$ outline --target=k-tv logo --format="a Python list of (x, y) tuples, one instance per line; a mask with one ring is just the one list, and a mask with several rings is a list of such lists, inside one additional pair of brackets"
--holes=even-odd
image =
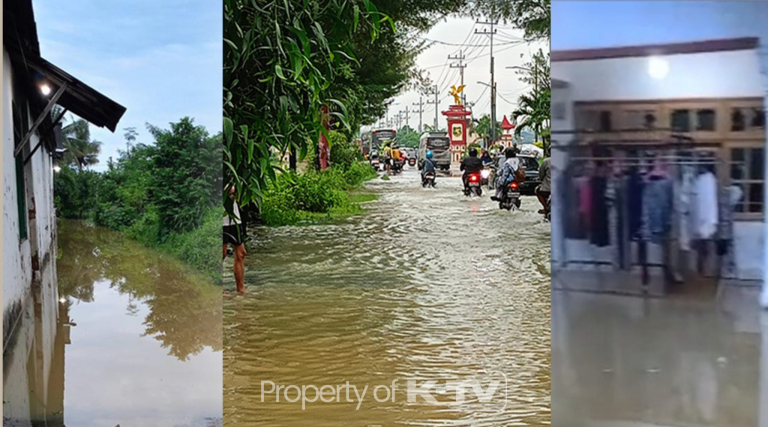
[(261, 381), (261, 403), (265, 402), (265, 398), (271, 395), (276, 403), (301, 404), (303, 410), (311, 404), (332, 403), (355, 403), (355, 410), (359, 410), (365, 400), (372, 400), (379, 403), (394, 402), (404, 398), (408, 405), (434, 405), (441, 406), (484, 405), (489, 410), (503, 411), (506, 407), (508, 398), (508, 380), (504, 373), (496, 371), (480, 373), (471, 379), (460, 379), (426, 380), (410, 379), (403, 381), (396, 379), (389, 384), (382, 384), (372, 387), (368, 384), (361, 386), (350, 384), (348, 380), (344, 384), (330, 385), (282, 385), (269, 380)]

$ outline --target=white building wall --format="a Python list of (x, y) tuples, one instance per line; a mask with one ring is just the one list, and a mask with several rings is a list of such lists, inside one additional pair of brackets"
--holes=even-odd
[(14, 147), (13, 118), (12, 112), (13, 80), (9, 56), (4, 49), (3, 54), (3, 146), (2, 150), (3, 196), (3, 219), (2, 223), (3, 231), (2, 235), (3, 243), (3, 303), (4, 323), (7, 315), (12, 314), (10, 308), (15, 304), (20, 304), (29, 291), (32, 278), (30, 249), (29, 240), (20, 243), (16, 187), (16, 171), (13, 153)]
[[(16, 166), (13, 153), (15, 144), (14, 136), (12, 104), (13, 98), (13, 74), (9, 56), (3, 51), (3, 146), (2, 150), (3, 188), (3, 307), (4, 339), (16, 331), (13, 327), (20, 324), (19, 319), (33, 294), (36, 303), (42, 305), (42, 319), (36, 319), (35, 327), (40, 330), (38, 346), (42, 347), (45, 355), (52, 354), (56, 331), (58, 293), (56, 277), (56, 221), (53, 203), (52, 157), (46, 148), (40, 146), (25, 167), (27, 222), (27, 239), (20, 240)], [(50, 361), (48, 357), (40, 362), (47, 377), (50, 367)], [(40, 139), (34, 135), (29, 142), (31, 148), (36, 147)], [(37, 258), (37, 272), (32, 268)], [(36, 119), (30, 116), (28, 126)]]
[(572, 99), (576, 101), (608, 101), (701, 98), (747, 97), (765, 97), (765, 86), (758, 54), (753, 50), (670, 55), (661, 57), (669, 63), (668, 75), (662, 79), (653, 79), (648, 72), (649, 57), (614, 58), (608, 59), (572, 61), (553, 61), (551, 69), (552, 77), (570, 82)]
[[(567, 112), (568, 119), (558, 124), (572, 130), (574, 126), (573, 106), (576, 102), (653, 100), (668, 99), (755, 97), (766, 98), (766, 84), (757, 50), (734, 51), (668, 55), (659, 57), (667, 61), (669, 68), (667, 75), (661, 79), (655, 79), (648, 73), (650, 57), (638, 57), (569, 61), (553, 61), (551, 68), (552, 78), (566, 81), (569, 85), (568, 90), (553, 90), (552, 102), (566, 102), (570, 107)], [(768, 232), (765, 228), (765, 222), (736, 222), (734, 232), (737, 239), (735, 259), (738, 277), (745, 280), (758, 280), (768, 273), (764, 266), (768, 264), (765, 242)], [(587, 242), (569, 242), (568, 253), (591, 253)], [(768, 284), (764, 291), (764, 298), (768, 306)], [(553, 207), (553, 221), (557, 214)], [(555, 121), (552, 130), (558, 130)], [(604, 254), (603, 258), (610, 258), (610, 254)], [(553, 261), (555, 258), (555, 249), (553, 245)]]

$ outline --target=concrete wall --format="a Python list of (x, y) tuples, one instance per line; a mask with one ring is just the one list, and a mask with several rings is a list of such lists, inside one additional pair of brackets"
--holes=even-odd
[[(56, 266), (56, 226), (53, 202), (52, 159), (47, 149), (41, 146), (26, 165), (24, 170), (26, 194), (22, 195), (17, 194), (16, 164), (13, 153), (15, 144), (13, 126), (12, 104), (14, 76), (10, 64), (10, 59), (4, 49), (3, 56), (3, 145), (2, 149), (3, 175), (3, 307), (4, 341), (10, 338), (28, 300), (36, 294), (47, 294), (46, 304), (54, 304), (57, 299)], [(44, 329), (42, 346), (47, 349), (52, 346), (55, 335), (56, 314), (52, 307), (44, 307), (46, 312), (51, 311), (55, 314), (39, 326)], [(27, 239), (20, 239), (18, 197), (26, 197)], [(35, 147), (39, 141), (38, 136), (32, 136), (30, 147)], [(35, 118), (30, 116), (27, 126), (31, 126)]]
[[(576, 102), (597, 101), (616, 101), (709, 98), (766, 97), (766, 87), (762, 64), (757, 51), (753, 50), (670, 55), (659, 57), (668, 62), (669, 68), (666, 78), (653, 79), (648, 72), (650, 58), (645, 57), (571, 61), (553, 61), (551, 68), (552, 78), (565, 81), (570, 86), (566, 89), (554, 89), (552, 103), (566, 102), (566, 120), (553, 121), (553, 139), (561, 138), (567, 141), (572, 139), (555, 135), (556, 131), (564, 129), (571, 130), (575, 128), (573, 107)], [(765, 246), (767, 232), (764, 222), (736, 222), (735, 230), (737, 241), (735, 251), (738, 278), (749, 280), (760, 279), (766, 272), (765, 266), (768, 262)], [(568, 254), (584, 252), (586, 243), (570, 242), (576, 247), (569, 247)], [(553, 261), (564, 256), (555, 241), (555, 230), (553, 230)], [(560, 214), (553, 206), (553, 223)], [(768, 305), (768, 285), (765, 292), (765, 298)], [(603, 258), (609, 258), (611, 254), (602, 254)]]
[[(2, 223), (3, 231), (3, 304), (4, 326), (9, 327), (10, 317), (19, 314), (19, 309), (22, 301), (28, 294), (32, 277), (29, 240), (20, 243), (19, 234), (15, 164), (13, 153), (14, 145), (13, 120), (12, 112), (13, 80), (9, 55), (3, 50), (3, 145), (2, 149), (3, 173), (3, 219)], [(10, 332), (4, 328), (5, 333)]]

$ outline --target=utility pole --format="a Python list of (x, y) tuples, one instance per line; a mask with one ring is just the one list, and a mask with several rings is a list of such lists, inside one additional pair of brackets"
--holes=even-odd
[(434, 101), (427, 101), (428, 104), (434, 104), (435, 108), (435, 109), (434, 129), (436, 133), (438, 129), (438, 121), (439, 107), (438, 88), (435, 84), (432, 88), (432, 93), (435, 97)]
[(405, 115), (406, 126), (409, 127), (409, 116), (410, 118), (409, 111), (409, 106), (406, 106)]
[(490, 53), (491, 91), (491, 123), (490, 136), (491, 143), (495, 143), (495, 131), (496, 109), (496, 104), (495, 100), (496, 92), (496, 87), (494, 69), (493, 42), (493, 37), (496, 32), (494, 27), (498, 22), (494, 20), (493, 8), (492, 7), (490, 21), (488, 22), (477, 21), (477, 24), (490, 25), (490, 31), (484, 28), (482, 32), (476, 29), (475, 34), (489, 35), (490, 39)]
[[(463, 61), (465, 58), (461, 50), (460, 50), (458, 55), (454, 56), (449, 55), (448, 58), (450, 60), (457, 60), (460, 62), (448, 65), (451, 68), (458, 68), (460, 71), (461, 85), (464, 85), (464, 70), (467, 66)], [(462, 91), (461, 95), (461, 99), (462, 105), (466, 104), (465, 94)]]
[(423, 98), (420, 94), (420, 99), (418, 104), (416, 103), (413, 103), (413, 106), (417, 106), (417, 104), (419, 108), (418, 112), (419, 114), (419, 125), (418, 132), (420, 133), (423, 131), (422, 114), (424, 112), (423, 105)]

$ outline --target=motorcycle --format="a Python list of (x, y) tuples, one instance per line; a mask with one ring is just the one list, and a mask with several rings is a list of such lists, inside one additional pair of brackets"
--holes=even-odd
[(370, 164), (373, 169), (378, 172), (380, 168), (378, 157), (370, 160)]
[(514, 181), (509, 184), (509, 187), (503, 197), (499, 202), (499, 208), (501, 209), (512, 210), (512, 208), (519, 209), (521, 204), (520, 195), (520, 190), (517, 182)]
[(435, 188), (436, 184), (435, 183), (435, 173), (433, 172), (426, 172), (422, 177), (422, 187), (426, 188), (428, 187)]
[(481, 185), (489, 185), (490, 179), (490, 172), (491, 174), (490, 168), (488, 164), (487, 163), (482, 171), (481, 169)]
[(398, 174), (402, 172), (402, 165), (401, 161), (393, 159), (388, 160), (390, 163), (389, 174), (394, 175)]
[(465, 196), (470, 196), (472, 193), (478, 196), (482, 196), (482, 192), (481, 183), (482, 179), (480, 171), (470, 173), (467, 177), (465, 187), (463, 191)]
[(495, 164), (491, 164), (488, 166), (489, 172), (488, 181), (488, 185), (490, 190), (495, 190), (496, 186), (497, 176), (497, 168)]
[(416, 158), (414, 157), (410, 157), (408, 160), (408, 162), (409, 166), (414, 167), (416, 164)]

